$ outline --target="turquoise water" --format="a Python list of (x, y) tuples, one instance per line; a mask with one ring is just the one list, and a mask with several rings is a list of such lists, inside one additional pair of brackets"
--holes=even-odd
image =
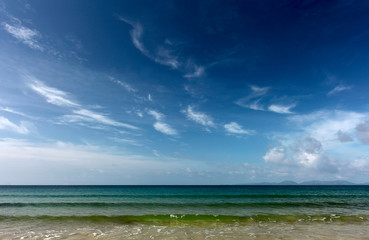
[(366, 219), (369, 214), (369, 186), (0, 186), (0, 219), (23, 217), (33, 217), (48, 216), (53, 217), (100, 216), (120, 218), (138, 216), (148, 216), (160, 218), (167, 215), (170, 219), (179, 214), (183, 218), (197, 215), (211, 220), (211, 216), (233, 216), (239, 219), (245, 218), (267, 216), (274, 219), (290, 216), (303, 217), (315, 216), (319, 217), (336, 216), (351, 218), (360, 217)]
[(161, 239), (211, 239), (215, 240), (228, 239), (369, 239), (369, 186), (0, 186), (0, 239)]

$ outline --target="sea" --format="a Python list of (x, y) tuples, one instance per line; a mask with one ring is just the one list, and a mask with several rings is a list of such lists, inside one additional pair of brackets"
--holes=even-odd
[(340, 239), (369, 239), (369, 186), (355, 185), (349, 186), (227, 186), (220, 186), (0, 186), (0, 239), (172, 239)]

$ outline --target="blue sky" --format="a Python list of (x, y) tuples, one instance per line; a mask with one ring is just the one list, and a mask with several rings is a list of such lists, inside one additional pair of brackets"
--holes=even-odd
[(355, 182), (369, 182), (369, 162), (369, 4), (364, 1), (119, 1), (47, 1), (1, 1), (0, 8), (0, 184), (231, 184), (289, 180), (300, 182), (307, 180), (347, 180)]

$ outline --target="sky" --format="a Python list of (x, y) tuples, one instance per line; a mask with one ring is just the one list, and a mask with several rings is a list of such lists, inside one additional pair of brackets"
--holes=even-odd
[(369, 2), (340, 0), (330, 1), (299, 0), (263, 1), (219, 1), (199, 0), (127, 1), (69, 0), (59, 1), (37, 0), (0, 0), (0, 184), (241, 184), (292, 180), (298, 182), (313, 180), (348, 180), (356, 183), (369, 182)]

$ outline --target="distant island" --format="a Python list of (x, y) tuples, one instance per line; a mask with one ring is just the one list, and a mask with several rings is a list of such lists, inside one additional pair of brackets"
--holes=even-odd
[(354, 183), (347, 181), (343, 180), (327, 181), (313, 180), (311, 181), (306, 181), (299, 183), (298, 183), (294, 181), (284, 181), (276, 183), (277, 182), (263, 182), (259, 183), (243, 184), (237, 184), (240, 185), (369, 185), (369, 183), (359, 183), (361, 184)]

